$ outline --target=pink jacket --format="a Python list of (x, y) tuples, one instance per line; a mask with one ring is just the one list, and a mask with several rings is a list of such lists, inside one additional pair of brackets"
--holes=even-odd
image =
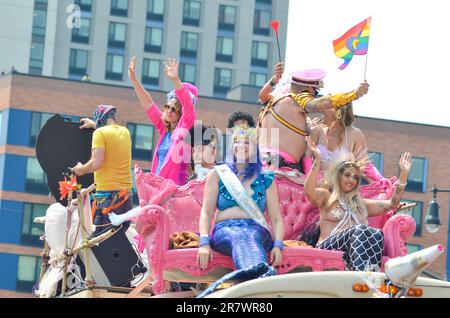
[[(186, 134), (193, 126), (196, 118), (196, 114), (192, 100), (188, 90), (184, 85), (184, 87), (175, 91), (176, 96), (180, 103), (182, 108), (182, 115), (178, 123), (176, 128), (173, 132), (171, 139), (172, 142), (164, 162), (158, 175), (172, 180), (179, 185), (182, 185), (186, 183), (188, 176), (188, 169), (190, 153), (190, 145), (185, 144), (183, 140)], [(151, 107), (146, 112), (151, 121), (156, 128), (160, 135), (160, 137), (154, 152), (151, 172), (156, 173), (158, 162), (158, 149), (167, 131), (162, 116), (162, 112), (154, 102)]]

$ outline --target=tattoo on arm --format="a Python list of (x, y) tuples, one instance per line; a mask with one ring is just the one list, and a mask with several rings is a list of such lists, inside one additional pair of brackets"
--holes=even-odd
[(391, 209), (391, 204), (387, 204), (383, 202), (378, 202), (377, 201), (376, 206), (379, 208), (384, 211), (387, 211)]
[(402, 196), (405, 190), (405, 188), (398, 185), (397, 185), (396, 189), (391, 199), (391, 207), (393, 208), (397, 208), (400, 202)]
[(306, 112), (311, 113), (316, 112), (320, 112), (319, 108), (317, 104), (319, 103), (315, 102), (313, 101), (315, 100), (312, 100), (307, 103), (305, 108)]
[(389, 203), (386, 203), (386, 201), (382, 201), (376, 202), (376, 207), (381, 210), (385, 212), (386, 212), (392, 209), (396, 209), (400, 203), (400, 201), (404, 191), (404, 188), (397, 186), (395, 191)]

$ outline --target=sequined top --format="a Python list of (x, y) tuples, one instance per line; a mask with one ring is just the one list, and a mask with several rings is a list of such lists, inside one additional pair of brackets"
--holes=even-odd
[[(275, 177), (274, 173), (270, 173), (265, 172), (260, 174), (251, 184), (251, 188), (254, 192), (252, 196), (251, 196), (262, 212), (264, 212), (266, 203), (266, 190), (272, 183)], [(235, 206), (238, 206), (238, 204), (230, 194), (221, 180), (219, 182), (219, 190), (217, 204), (217, 208), (222, 211)]]

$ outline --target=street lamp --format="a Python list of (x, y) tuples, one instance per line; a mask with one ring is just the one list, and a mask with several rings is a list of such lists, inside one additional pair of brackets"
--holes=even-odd
[(436, 197), (438, 192), (450, 192), (450, 189), (439, 189), (434, 186), (431, 191), (433, 195), (432, 201), (430, 201), (426, 217), (425, 226), (427, 230), (431, 233), (435, 233), (439, 231), (441, 225), (441, 221), (439, 215), (439, 205), (437, 201), (436, 202)]

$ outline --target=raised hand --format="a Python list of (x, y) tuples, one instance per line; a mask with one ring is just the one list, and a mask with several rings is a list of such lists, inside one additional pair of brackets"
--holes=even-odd
[(136, 58), (134, 55), (131, 60), (128, 69), (128, 75), (131, 80), (135, 80), (136, 78), (135, 70), (136, 66)]
[(361, 83), (357, 89), (357, 94), (358, 98), (359, 98), (368, 93), (369, 85), (366, 80), (365, 82)]
[(284, 70), (284, 62), (280, 62), (275, 65), (274, 75), (274, 79), (275, 83), (279, 83), (278, 82), (281, 78), (283, 74)]
[(165, 62), (164, 63), (165, 67), (164, 71), (166, 76), (173, 81), (177, 80), (179, 77), (178, 71), (179, 67), (179, 62), (174, 58), (170, 58)]
[(318, 117), (311, 119), (308, 116), (307, 118), (307, 130), (309, 135), (310, 135), (312, 131), (316, 126), (320, 125), (323, 121), (323, 120)]
[(316, 145), (310, 138), (309, 136), (307, 137), (305, 137), (305, 139), (307, 143), (309, 149), (312, 154), (315, 158), (320, 158), (320, 156), (321, 154), (319, 149)]
[(404, 152), (406, 153), (403, 153), (399, 161), (399, 165), (400, 171), (405, 171), (403, 172), (409, 173), (411, 166), (412, 162), (411, 155), (409, 152)]
[(79, 120), (84, 124), (80, 126), (79, 129), (88, 129), (93, 128), (91, 129), (96, 129), (96, 123), (92, 120), (88, 118), (83, 118)]

